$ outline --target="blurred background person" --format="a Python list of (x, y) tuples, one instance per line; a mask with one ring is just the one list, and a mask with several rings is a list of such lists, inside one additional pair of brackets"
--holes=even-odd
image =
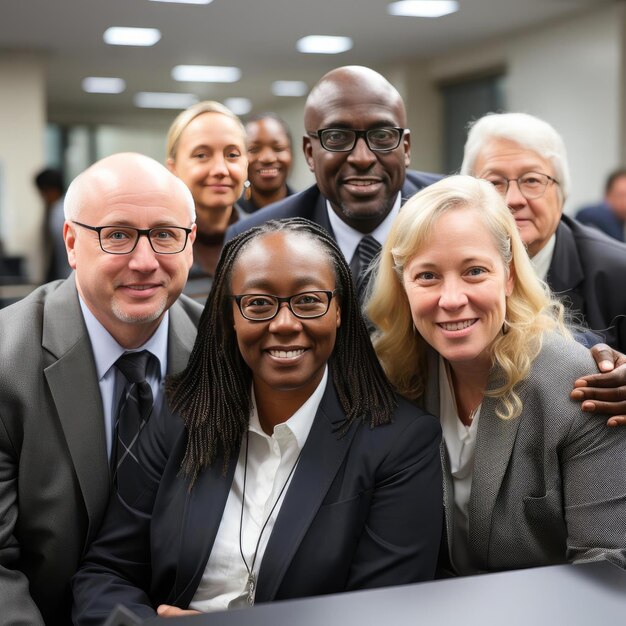
[(457, 176), (438, 181), (409, 200), (395, 221), (382, 253), (367, 313), (381, 331), (374, 342), (381, 363), (398, 392), (419, 402), (427, 411), (440, 416), (445, 444), (443, 457), (447, 547), (451, 564), (440, 564), (461, 575), (579, 561), (609, 560), (626, 567), (626, 538), (619, 520), (626, 520), (626, 439), (620, 430), (607, 427), (604, 419), (583, 413), (579, 404), (569, 399), (571, 382), (595, 366), (588, 350), (574, 340), (564, 325), (563, 307), (534, 272), (514, 220), (496, 189), (485, 181), (466, 176)]
[(534, 116), (522, 113), (487, 114), (471, 125), (465, 147), (461, 172), (485, 179), (492, 183), (504, 198), (514, 218), (537, 274), (560, 297), (572, 316), (581, 317), (584, 323), (608, 344), (622, 352), (626, 352), (626, 291), (623, 286), (626, 269), (626, 246), (589, 227), (582, 225), (562, 212), (571, 185), (566, 151), (562, 138), (550, 124)]
[(293, 190), (288, 186), (287, 181), (292, 165), (292, 137), (286, 122), (274, 113), (263, 113), (248, 118), (246, 125), (248, 165), (248, 184), (239, 203), (240, 207), (247, 213), (251, 213), (263, 207), (293, 194)]
[[(143, 617), (179, 615), (189, 610), (207, 612), (271, 601), (431, 580), (435, 572), (443, 523), (439, 425), (437, 419), (395, 395), (378, 362), (362, 317), (347, 263), (328, 232), (306, 220), (294, 219), (253, 228), (226, 244), (187, 368), (168, 383), (168, 394), (175, 417), (168, 411), (153, 415), (137, 455), (148, 479), (145, 499), (131, 507), (114, 495), (99, 537), (74, 581), (75, 624), (99, 624), (119, 602)], [(164, 473), (161, 459), (170, 454)]]
[(621, 168), (611, 172), (606, 181), (604, 202), (600, 204), (583, 208), (576, 215), (576, 219), (585, 224), (596, 228), (613, 238), (622, 242), (626, 241), (626, 168)]
[(43, 229), (43, 237), (45, 268), (44, 282), (48, 282), (56, 279), (68, 277), (71, 271), (68, 261), (63, 234), (63, 228), (65, 219), (63, 206), (65, 191), (65, 187), (62, 172), (56, 169), (47, 168), (40, 171), (35, 177), (34, 182), (45, 205), (45, 213)]
[(205, 301), (211, 287), (218, 259), (222, 248), (227, 227), (239, 221), (243, 214), (236, 203), (242, 192), (247, 172), (245, 129), (238, 117), (222, 104), (212, 101), (203, 101), (188, 108), (177, 116), (170, 127), (167, 138), (167, 167), (188, 186), (194, 199), (196, 210), (197, 235), (193, 248), (194, 261), (184, 293), (201, 302)]

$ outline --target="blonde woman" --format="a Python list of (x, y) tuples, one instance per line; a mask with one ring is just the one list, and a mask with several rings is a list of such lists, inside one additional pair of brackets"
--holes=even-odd
[(502, 198), (490, 183), (466, 176), (454, 176), (433, 184), (408, 201), (395, 222), (384, 246), (367, 313), (380, 330), (374, 345), (385, 370), (397, 390), (440, 417), (445, 441), (442, 452), (449, 564), (457, 575), (605, 558), (626, 566), (626, 437), (597, 416), (587, 416), (569, 396), (572, 381), (593, 370), (594, 362), (588, 351), (572, 339), (563, 322), (563, 308), (534, 273), (514, 221)]
[(247, 174), (246, 132), (238, 117), (222, 104), (212, 101), (203, 101), (192, 106), (179, 114), (170, 127), (167, 138), (167, 167), (187, 185), (193, 195), (197, 218), (197, 236), (194, 246), (194, 265), (191, 270), (185, 293), (201, 302), (205, 301), (213, 281), (216, 266), (223, 245), (225, 232), (228, 226), (237, 222), (244, 215), (235, 204), (241, 195)]

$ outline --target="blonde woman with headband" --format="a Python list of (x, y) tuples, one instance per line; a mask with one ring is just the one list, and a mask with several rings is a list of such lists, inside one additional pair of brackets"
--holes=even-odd
[(445, 442), (442, 446), (447, 545), (443, 567), (462, 575), (575, 561), (608, 559), (624, 567), (626, 563), (626, 463), (626, 437), (617, 429), (606, 427), (606, 420), (583, 413), (578, 403), (569, 399), (571, 381), (594, 369), (590, 352), (573, 340), (563, 321), (563, 307), (536, 276), (509, 210), (492, 184), (466, 176), (454, 176), (431, 185), (410, 199), (398, 216), (383, 249), (367, 312), (379, 329), (374, 345), (387, 374), (398, 391), (440, 417)]
[(247, 173), (246, 136), (245, 129), (238, 117), (222, 104), (212, 101), (203, 101), (192, 106), (179, 114), (170, 127), (167, 138), (167, 167), (189, 187), (194, 199), (197, 218), (197, 238), (194, 244), (194, 261), (185, 290), (186, 294), (203, 303), (208, 295), (223, 244), (226, 229), (245, 215), (236, 204), (242, 192)]

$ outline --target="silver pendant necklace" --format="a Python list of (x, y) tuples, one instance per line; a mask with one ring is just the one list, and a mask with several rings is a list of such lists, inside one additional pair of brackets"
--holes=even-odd
[(244, 564), (248, 573), (248, 577), (245, 587), (247, 593), (246, 597), (247, 605), (254, 606), (257, 583), (256, 575), (254, 569), (262, 536), (268, 523), (292, 476), (298, 463), (302, 450), (300, 450), (296, 459), (282, 487), (274, 504), (261, 529), (254, 551), (250, 567), (243, 553), (242, 539), (243, 523), (243, 519), (245, 504), (245, 498), (247, 474), (249, 443), (249, 429), (246, 434), (246, 444), (243, 485), (242, 494), (242, 501), (240, 518), (239, 541), (240, 553)]

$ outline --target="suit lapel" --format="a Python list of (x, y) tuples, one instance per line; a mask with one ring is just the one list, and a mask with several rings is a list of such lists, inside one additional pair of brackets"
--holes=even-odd
[(54, 401), (85, 503), (90, 523), (90, 533), (94, 531), (104, 513), (109, 489), (109, 469), (107, 457), (102, 403), (91, 346), (80, 308), (73, 274), (48, 298), (45, 305), (42, 344), (49, 354), (44, 373)]
[(259, 574), (256, 598), (259, 602), (274, 600), (286, 572), (303, 538), (312, 522), (346, 455), (358, 426), (354, 424), (342, 438), (334, 431), (345, 419), (345, 415), (338, 401), (332, 381), (330, 377), (327, 386), (302, 453), (301, 457), (282, 505), (264, 555)]
[(566, 299), (571, 310), (584, 311), (584, 300), (578, 289), (584, 278), (584, 273), (574, 237), (571, 231), (562, 219), (556, 231), (556, 241), (553, 256), (547, 276), (547, 282), (555, 294)]
[(180, 302), (176, 302), (170, 309), (170, 318), (168, 334), (168, 373), (173, 374), (181, 371), (186, 367), (189, 356), (194, 344), (197, 332), (197, 328), (184, 310)]
[(177, 478), (180, 496), (186, 498), (182, 526), (182, 536), (178, 558), (178, 567), (175, 584), (170, 602), (177, 605), (186, 606), (190, 603), (203, 575), (219, 528), (232, 483), (240, 450), (235, 450), (223, 475), (223, 457), (216, 458), (212, 466), (201, 472), (192, 490), (188, 491), (188, 482)]
[[(485, 397), (483, 401), (478, 424), (471, 492), (468, 509), (469, 521), (469, 543), (470, 551), (476, 559), (475, 565), (482, 569), (488, 569), (488, 555), (492, 518), (495, 504), (509, 463), (520, 422), (520, 418), (504, 420), (496, 415), (496, 409), (499, 401), (493, 398)], [(488, 390), (497, 388), (504, 383), (504, 376), (497, 372), (491, 376), (488, 386)]]
[(419, 191), (419, 188), (412, 183), (408, 178), (405, 178), (405, 181), (402, 187), (401, 192), (401, 205), (404, 205), (405, 202)]
[(326, 201), (326, 198), (320, 193), (316, 201), (311, 217), (312, 220), (330, 233), (333, 238), (336, 238), (330, 223)]

